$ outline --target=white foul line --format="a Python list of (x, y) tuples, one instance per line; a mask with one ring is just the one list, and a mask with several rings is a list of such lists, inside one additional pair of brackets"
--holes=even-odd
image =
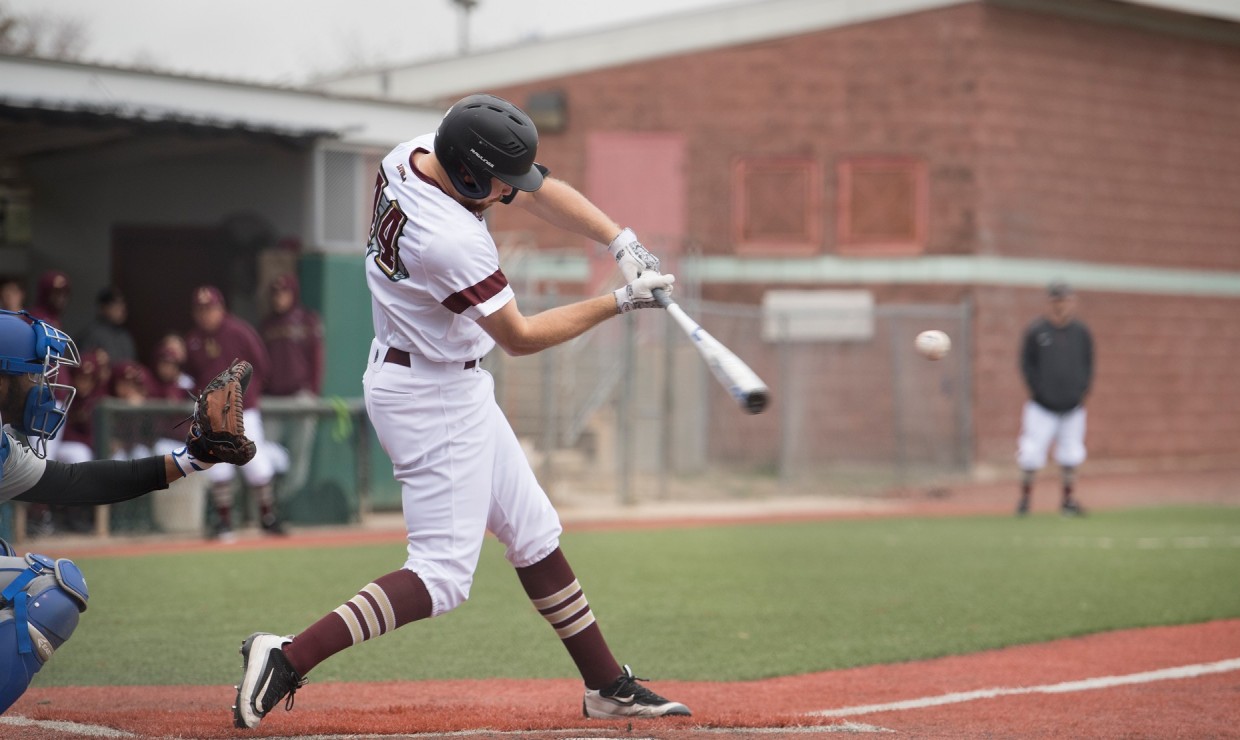
[(845, 717), (882, 712), (924, 708), (998, 697), (1039, 693), (1044, 694), (1054, 694), (1107, 688), (1124, 685), (1148, 683), (1157, 681), (1198, 677), (1203, 675), (1240, 670), (1240, 658), (1202, 664), (1197, 664), (1118, 676), (1109, 676), (1030, 687), (998, 688), (983, 689), (881, 704), (865, 705), (809, 712), (806, 716), (829, 717)]
[(0, 717), (0, 725), (13, 726), (17, 727), (26, 726), (89, 737), (123, 738), (136, 737), (131, 733), (104, 726), (83, 724), (75, 722), (54, 720), (35, 720), (20, 716), (11, 716), (7, 717)]

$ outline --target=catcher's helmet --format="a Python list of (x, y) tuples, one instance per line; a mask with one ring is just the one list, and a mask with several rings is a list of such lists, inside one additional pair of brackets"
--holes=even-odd
[[(490, 94), (474, 94), (459, 100), (445, 115), (437, 131), (434, 146), (435, 154), (457, 191), (469, 199), (484, 199), (490, 194), (492, 175), (519, 191), (536, 191), (542, 184), (544, 172), (534, 162), (538, 144), (537, 130), (529, 116), (508, 101)], [(465, 174), (472, 178), (472, 182), (466, 182)]]
[(0, 373), (17, 376), (31, 374), (38, 376), (38, 381), (28, 394), (21, 418), (3, 420), (14, 428), (26, 434), (35, 453), (41, 457), (46, 454), (46, 442), (56, 436), (63, 424), (69, 407), (76, 393), (73, 387), (55, 382), (61, 366), (76, 367), (81, 363), (76, 345), (67, 334), (24, 311), (18, 312), (0, 311)]

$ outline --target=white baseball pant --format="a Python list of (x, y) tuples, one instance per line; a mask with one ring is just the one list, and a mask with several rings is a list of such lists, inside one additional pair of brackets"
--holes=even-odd
[(407, 560), (403, 567), (419, 575), (432, 598), (432, 617), (451, 611), (467, 599), (487, 529), (506, 546), (506, 558), (517, 569), (539, 562), (557, 548), (562, 528), (556, 511), (539, 484), (505, 416), (495, 400), (493, 377), (479, 365), (465, 370), (462, 363), (438, 363), (410, 354), (410, 367), (383, 361), (388, 348), (373, 341), (363, 382), (366, 409), (381, 445), (392, 461), (394, 475), (402, 487), (402, 502), (407, 534)]
[(1023, 407), (1021, 431), (1018, 444), (1017, 461), (1021, 470), (1039, 470), (1046, 464), (1050, 447), (1053, 441), (1055, 449), (1055, 462), (1064, 467), (1076, 467), (1086, 460), (1085, 438), (1086, 426), (1086, 412), (1083, 405), (1064, 413), (1051, 411), (1029, 399)]

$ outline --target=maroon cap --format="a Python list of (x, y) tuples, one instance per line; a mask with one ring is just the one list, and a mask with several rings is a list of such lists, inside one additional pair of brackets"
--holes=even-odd
[(39, 282), (38, 287), (41, 292), (45, 292), (55, 290), (65, 290), (70, 287), (69, 278), (64, 272), (57, 270), (49, 270), (41, 275)]
[(193, 295), (192, 304), (195, 308), (211, 306), (216, 305), (223, 306), (225, 303), (223, 295), (217, 287), (210, 285), (205, 285), (196, 288)]
[(81, 362), (76, 374), (83, 375), (100, 375), (105, 371), (110, 369), (110, 358), (107, 352), (101, 347), (97, 347), (81, 353)]
[(113, 369), (112, 383), (114, 388), (119, 382), (128, 382), (136, 384), (145, 390), (152, 384), (149, 372), (145, 367), (135, 361), (125, 361), (116, 365)]

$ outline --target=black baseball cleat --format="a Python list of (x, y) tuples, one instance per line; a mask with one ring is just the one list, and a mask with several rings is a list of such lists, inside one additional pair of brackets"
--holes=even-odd
[(1021, 499), (1019, 502), (1015, 513), (1017, 517), (1023, 517), (1029, 515), (1030, 505), (1028, 499)]
[(299, 676), (289, 663), (282, 649), (292, 639), (267, 633), (254, 633), (243, 642), (240, 651), (243, 658), (243, 679), (237, 687), (237, 697), (233, 707), (234, 727), (255, 729), (266, 714), (287, 696), (285, 710), (291, 710), (296, 690), (305, 684), (305, 679)]
[(1073, 499), (1070, 499), (1063, 502), (1060, 509), (1063, 516), (1073, 516), (1077, 517), (1084, 516), (1085, 512), (1083, 508)]
[(668, 700), (640, 685), (637, 681), (648, 680), (635, 677), (630, 667), (625, 664), (622, 674), (609, 686), (600, 690), (586, 690), (583, 701), (583, 714), (586, 718), (605, 719), (650, 718), (668, 716), (691, 716), (690, 710), (683, 704)]
[(223, 523), (216, 523), (209, 534), (208, 539), (225, 544), (235, 543), (238, 537), (231, 526)]

